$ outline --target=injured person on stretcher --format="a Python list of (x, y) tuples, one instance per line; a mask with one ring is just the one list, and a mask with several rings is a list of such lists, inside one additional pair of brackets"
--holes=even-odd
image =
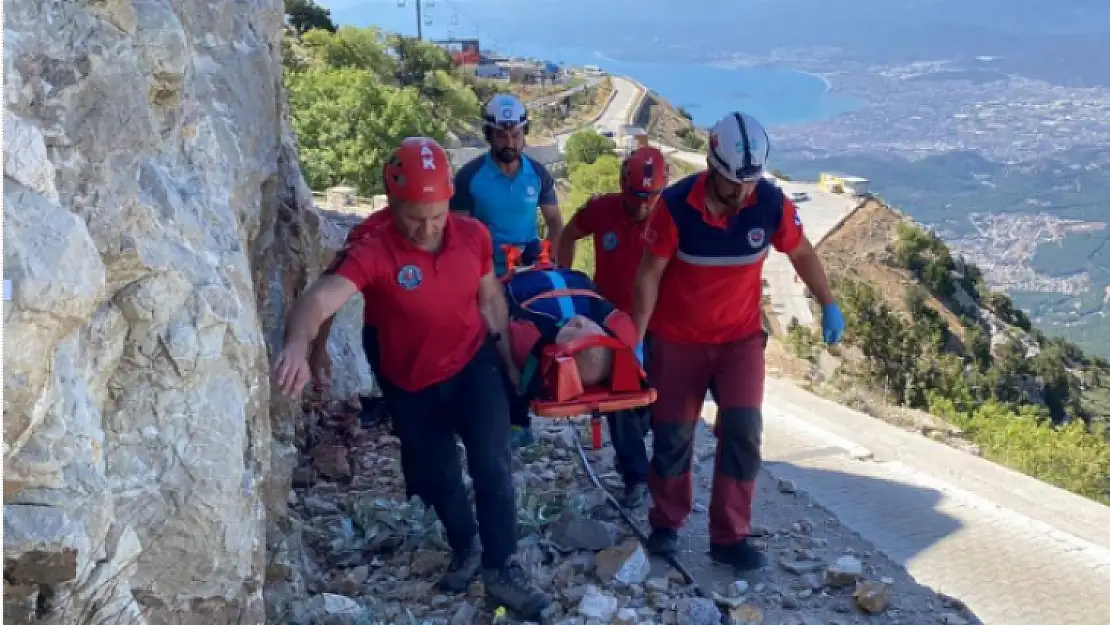
[(504, 279), (510, 314), (510, 346), (513, 359), (520, 373), (520, 382), (510, 395), (510, 409), (513, 425), (521, 425), (529, 432), (530, 411), (542, 416), (567, 417), (585, 414), (605, 414), (616, 458), (625, 485), (624, 506), (637, 507), (643, 502), (649, 465), (644, 440), (649, 424), (647, 406), (654, 400), (655, 392), (646, 384), (646, 377), (636, 355), (637, 333), (631, 318), (599, 295), (591, 279), (585, 273), (549, 264), (539, 264), (527, 269), (509, 272)]

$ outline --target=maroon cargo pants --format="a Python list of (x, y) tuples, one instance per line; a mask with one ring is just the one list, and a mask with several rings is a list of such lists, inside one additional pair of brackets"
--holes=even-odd
[(715, 386), (719, 405), (715, 430), (718, 436), (709, 517), (709, 531), (711, 544), (729, 545), (749, 536), (755, 482), (761, 463), (762, 406), (765, 373), (764, 358), (766, 335), (761, 333), (752, 337), (725, 344), (684, 345), (665, 341), (656, 336), (650, 341), (649, 376), (658, 390), (658, 399), (651, 407), (654, 448), (648, 484), (654, 502), (648, 518), (652, 527), (679, 530), (691, 511), (693, 504), (692, 462), (696, 429), (702, 406), (711, 383)]

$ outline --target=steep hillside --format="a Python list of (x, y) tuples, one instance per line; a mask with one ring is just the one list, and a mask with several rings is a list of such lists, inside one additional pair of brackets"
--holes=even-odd
[(954, 256), (940, 240), (906, 217), (878, 201), (872, 199), (818, 245), (850, 326), (845, 346), (823, 351), (811, 330), (792, 326), (784, 339), (794, 353), (810, 363), (807, 374), (824, 391), (846, 403), (957, 444), (1045, 480), (1103, 501), (1110, 500), (1110, 453), (1104, 431), (1110, 412), (1110, 367), (1106, 361), (1085, 355), (1078, 346), (1044, 336), (1005, 295), (988, 290), (977, 267)]
[(649, 91), (645, 96), (645, 101), (635, 122), (639, 126), (645, 129), (651, 137), (666, 145), (688, 150), (703, 150), (708, 138), (704, 130), (696, 128), (688, 114), (681, 109), (675, 107), (653, 91)]

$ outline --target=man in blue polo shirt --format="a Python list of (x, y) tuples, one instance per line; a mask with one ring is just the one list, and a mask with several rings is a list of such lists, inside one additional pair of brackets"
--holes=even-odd
[[(463, 165), (455, 176), (455, 192), (450, 205), (452, 210), (469, 214), (486, 225), (490, 232), (494, 246), (494, 268), (499, 277), (507, 270), (504, 245), (518, 246), (524, 251), (523, 264), (532, 264), (539, 247), (538, 213), (542, 214), (547, 229), (546, 238), (554, 246), (563, 229), (553, 178), (542, 164), (523, 153), (529, 122), (527, 111), (522, 102), (513, 94), (497, 94), (483, 108), (483, 132), (491, 148), (487, 153)], [(530, 429), (530, 418), (526, 410), (523, 415), (515, 413), (513, 425), (513, 446), (529, 445), (534, 439)]]
[[(495, 270), (500, 277), (506, 269), (504, 252), (501, 248), (505, 244), (538, 249), (533, 243), (539, 239), (537, 212), (542, 213), (547, 229), (546, 238), (554, 244), (563, 227), (553, 179), (544, 165), (523, 153), (529, 122), (527, 112), (522, 102), (513, 94), (497, 94), (485, 106), (483, 112), (483, 132), (491, 147), (487, 153), (463, 165), (456, 174), (455, 183), (456, 192), (451, 202), (452, 210), (468, 213), (486, 225), (494, 241)], [(528, 265), (534, 260), (526, 257), (522, 261)]]

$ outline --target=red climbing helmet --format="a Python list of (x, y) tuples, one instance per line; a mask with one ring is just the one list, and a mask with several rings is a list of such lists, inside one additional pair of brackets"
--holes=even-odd
[(667, 164), (661, 151), (654, 147), (646, 146), (638, 148), (622, 163), (621, 176), (621, 188), (623, 193), (640, 197), (647, 197), (658, 193), (667, 185)]
[(384, 167), (384, 181), (387, 195), (391, 201), (418, 202), (428, 202), (449, 200), (453, 194), (453, 182), (450, 161), (444, 149), (433, 139), (426, 137), (408, 137), (394, 151)]

